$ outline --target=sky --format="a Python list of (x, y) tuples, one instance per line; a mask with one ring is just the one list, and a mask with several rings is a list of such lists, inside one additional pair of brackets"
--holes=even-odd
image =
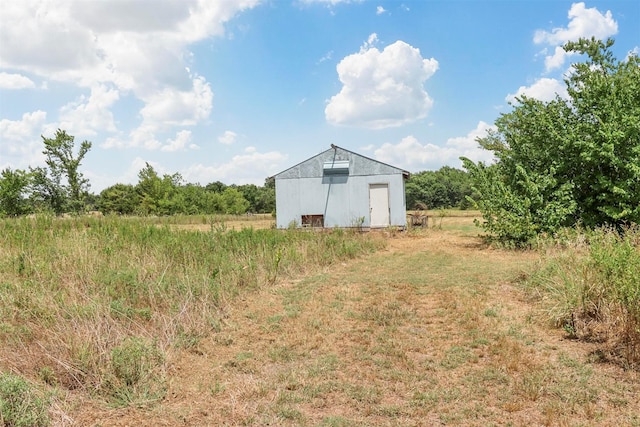
[(579, 37), (615, 38), (614, 53), (619, 60), (640, 49), (640, 0), (618, 0), (575, 2), (558, 0), (387, 0), (0, 0), (0, 170), (44, 166), (42, 137), (52, 138), (58, 128), (74, 136), (78, 147), (84, 139), (93, 143), (80, 168), (95, 194), (116, 183), (136, 184), (139, 172), (148, 162), (161, 174), (181, 173), (185, 183), (264, 184), (264, 179), (336, 145), (414, 173), (449, 166), (461, 168), (460, 156), (490, 163), (492, 154), (479, 149), (475, 138), (483, 136), (501, 114), (510, 111), (516, 96), (523, 94), (543, 100), (567, 96), (562, 78), (580, 58), (566, 54), (560, 46)]

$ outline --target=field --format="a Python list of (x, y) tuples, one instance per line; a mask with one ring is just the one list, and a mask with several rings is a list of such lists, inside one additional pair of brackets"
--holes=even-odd
[(233, 425), (408, 426), (451, 425), (640, 426), (640, 374), (600, 358), (600, 343), (575, 340), (549, 323), (540, 304), (523, 285), (542, 263), (540, 252), (491, 249), (480, 239), (471, 214), (432, 211), (428, 228), (374, 232), (303, 232), (270, 230), (272, 218), (172, 218), (145, 222), (107, 218), (66, 220), (45, 219), (35, 227), (4, 221), (0, 238), (1, 288), (0, 370), (25, 377), (36, 391), (34, 398), (45, 398), (53, 425), (127, 426), (132, 425)]

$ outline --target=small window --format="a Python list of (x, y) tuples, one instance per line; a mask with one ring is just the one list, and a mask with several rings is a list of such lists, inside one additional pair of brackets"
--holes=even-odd
[(320, 227), (320, 228), (324, 227), (324, 219), (322, 214), (318, 215), (302, 215), (302, 219), (301, 223), (302, 227)]
[(349, 175), (349, 160), (335, 160), (331, 161), (324, 162), (323, 167), (323, 171), (325, 175), (338, 175), (336, 174)]

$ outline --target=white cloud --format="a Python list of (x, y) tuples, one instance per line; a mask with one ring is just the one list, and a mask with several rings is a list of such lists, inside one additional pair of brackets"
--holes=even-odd
[(44, 126), (47, 114), (44, 111), (38, 110), (33, 113), (23, 113), (21, 120), (11, 121), (13, 120), (4, 119), (0, 120), (0, 137), (3, 141), (3, 146), (5, 145), (4, 140), (20, 141), (32, 137), (42, 131)]
[(508, 94), (505, 100), (512, 103), (516, 101), (516, 97), (520, 97), (524, 95), (528, 97), (537, 99), (544, 102), (548, 102), (555, 99), (556, 94), (565, 99), (568, 99), (568, 95), (565, 84), (557, 79), (547, 78), (540, 78), (530, 86), (522, 86), (517, 90), (515, 94)]
[(44, 163), (44, 156), (41, 154), (43, 149), (40, 134), (50, 134), (46, 120), (47, 115), (45, 111), (38, 110), (30, 113), (24, 113), (20, 120), (14, 120), (4, 119), (0, 120), (0, 158), (3, 162), (2, 167), (24, 168)]
[[(104, 147), (143, 147), (154, 149), (162, 147), (155, 133), (162, 129), (194, 125), (207, 119), (211, 113), (213, 92), (207, 80), (189, 72), (190, 45), (214, 36), (224, 36), (226, 23), (239, 13), (257, 5), (260, 0), (211, 1), (201, 0), (121, 0), (117, 2), (63, 0), (2, 2), (2, 24), (0, 28), (0, 68), (42, 77), (45, 85), (51, 80), (83, 88), (91, 88), (91, 95), (69, 103), (61, 108), (61, 122), (65, 127), (92, 135), (98, 129), (117, 133), (116, 124), (109, 108), (121, 95), (131, 95), (145, 104), (139, 113), (143, 122), (131, 133), (132, 139), (125, 142), (119, 136), (107, 138)], [(0, 77), (0, 87), (30, 87), (34, 84), (20, 74), (3, 73)]]
[(381, 6), (377, 6), (376, 10), (376, 14), (379, 15), (383, 14), (384, 13), (388, 11), (384, 9), (385, 8)]
[[(161, 86), (174, 84), (176, 80), (188, 81), (188, 74), (185, 70), (186, 47), (190, 44), (210, 37), (224, 35), (224, 25), (238, 13), (259, 4), (259, 0), (210, 1), (200, 0), (122, 0), (115, 3), (107, 2), (64, 0), (23, 0), (19, 2), (2, 2), (3, 24), (0, 28), (0, 43), (3, 47), (0, 57), (0, 67), (32, 72), (47, 78), (78, 83), (87, 86), (109, 82), (116, 84), (119, 88), (145, 86), (152, 75)], [(155, 72), (148, 74), (144, 64)]]
[(48, 73), (55, 73), (67, 68), (89, 68), (99, 62), (99, 54), (91, 31), (69, 17), (69, 1), (55, 1), (43, 2), (31, 0), (25, 0), (18, 2), (3, 2), (2, 6), (3, 24), (0, 28), (0, 43), (3, 47), (0, 59), (0, 67), (9, 67), (20, 70), (33, 72), (46, 77)]
[(59, 127), (66, 130), (71, 134), (79, 136), (86, 135), (97, 135), (97, 131), (103, 130), (112, 132), (116, 131), (113, 115), (110, 109), (119, 98), (119, 91), (116, 89), (111, 89), (102, 84), (91, 88), (91, 93), (88, 98), (81, 96), (79, 100), (70, 103), (62, 107), (60, 113), (60, 120)]
[(183, 176), (187, 182), (194, 182), (207, 183), (217, 181), (239, 184), (251, 184), (262, 185), (267, 177), (274, 175), (284, 169), (287, 156), (277, 151), (273, 151), (262, 153), (258, 151), (255, 147), (247, 147), (243, 154), (235, 155), (229, 162), (211, 166), (206, 166), (202, 164), (197, 164), (190, 167), (182, 173)]
[(0, 89), (14, 89), (12, 90), (22, 89), (35, 88), (34, 82), (30, 79), (20, 74), (0, 72)]
[(487, 132), (492, 126), (480, 121), (475, 129), (471, 131), (466, 135), (461, 137), (449, 138), (444, 146), (427, 143), (422, 144), (412, 135), (406, 137), (396, 144), (386, 143), (373, 152), (376, 159), (410, 171), (431, 170), (436, 170), (444, 166), (450, 166), (460, 168), (462, 164), (458, 157), (464, 156), (474, 161), (481, 161), (490, 162), (493, 158), (492, 153), (479, 147), (476, 138), (486, 136)]
[(193, 150), (194, 149), (199, 149), (198, 145), (191, 143), (192, 135), (191, 131), (186, 130), (182, 130), (177, 133), (175, 139), (170, 139), (167, 141), (168, 143), (160, 148), (161, 151), (169, 152), (182, 151), (188, 148)]
[(425, 118), (433, 103), (423, 86), (425, 81), (433, 75), (438, 68), (438, 62), (434, 59), (423, 59), (418, 49), (402, 41), (398, 41), (388, 46), (382, 52), (373, 46), (378, 40), (375, 32), (368, 39), (358, 53), (347, 56), (337, 66), (338, 75), (343, 86), (340, 92), (331, 98), (325, 109), (326, 120), (332, 124), (354, 126), (376, 129), (399, 126)]
[(534, 43), (555, 46), (554, 53), (545, 58), (545, 66), (547, 71), (559, 68), (564, 64), (567, 54), (560, 46), (569, 41), (576, 41), (580, 38), (589, 38), (594, 37), (598, 39), (605, 39), (618, 33), (618, 24), (613, 18), (611, 11), (606, 11), (603, 15), (597, 8), (586, 8), (584, 1), (578, 3), (573, 3), (568, 13), (569, 23), (566, 28), (561, 27), (555, 28), (549, 32), (544, 30), (537, 30), (534, 35)]
[(180, 90), (170, 87), (168, 87), (161, 91), (150, 96), (145, 99), (146, 104), (140, 112), (143, 118), (144, 123), (151, 128), (158, 128), (166, 126), (187, 126), (194, 125), (203, 120), (209, 117), (212, 108), (213, 94), (209, 84), (203, 77), (195, 77), (192, 82), (192, 86), (191, 90)]
[(124, 139), (121, 134), (113, 137), (108, 137), (101, 146), (102, 148), (109, 149), (114, 148), (118, 149), (135, 148), (143, 148), (149, 150), (159, 150), (163, 145), (157, 139), (155, 134), (156, 130), (155, 127), (144, 124), (134, 129), (129, 133), (128, 138)]
[(235, 132), (228, 130), (218, 137), (218, 140), (221, 144), (230, 145), (236, 142), (237, 135)]

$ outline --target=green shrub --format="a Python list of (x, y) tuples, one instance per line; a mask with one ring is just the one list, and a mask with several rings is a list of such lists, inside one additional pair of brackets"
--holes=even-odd
[(149, 343), (138, 337), (129, 337), (120, 344), (112, 349), (110, 357), (112, 378), (105, 391), (113, 397), (116, 404), (141, 404), (157, 400), (163, 397), (165, 392), (164, 379), (162, 372), (162, 366), (164, 362), (164, 355), (154, 342)]
[(48, 404), (47, 399), (41, 397), (37, 391), (25, 380), (19, 376), (9, 373), (0, 372), (0, 424), (7, 427), (32, 427), (49, 426), (50, 420), (47, 411)]

